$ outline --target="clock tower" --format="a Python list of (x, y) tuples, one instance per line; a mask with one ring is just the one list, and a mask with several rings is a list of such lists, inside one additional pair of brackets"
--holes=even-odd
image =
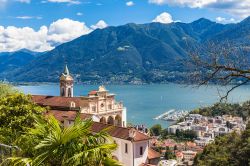
[(69, 71), (67, 65), (65, 65), (64, 72), (61, 74), (60, 79), (60, 96), (65, 97), (73, 97), (73, 86), (74, 80), (72, 76), (71, 76)]

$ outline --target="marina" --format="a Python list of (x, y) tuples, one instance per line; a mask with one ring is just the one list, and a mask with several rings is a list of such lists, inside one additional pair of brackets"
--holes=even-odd
[(186, 116), (191, 111), (185, 110), (178, 110), (172, 109), (154, 118), (155, 120), (159, 120), (172, 121), (177, 121), (182, 118)]

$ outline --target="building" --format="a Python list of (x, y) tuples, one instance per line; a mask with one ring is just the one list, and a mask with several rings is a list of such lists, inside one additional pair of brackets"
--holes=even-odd
[(181, 152), (177, 152), (175, 153), (177, 162), (180, 163), (182, 161), (183, 157), (183, 153), (180, 151)]
[(193, 142), (195, 142), (197, 146), (204, 147), (208, 144), (214, 141), (215, 140), (209, 137), (201, 137), (197, 139)]
[(126, 128), (127, 119), (126, 118), (126, 109), (121, 102), (117, 102), (115, 99), (115, 95), (108, 92), (104, 86), (100, 86), (98, 90), (94, 90), (89, 92), (87, 96), (81, 96), (75, 97), (73, 93), (73, 88), (74, 80), (69, 71), (66, 65), (64, 71), (60, 77), (60, 96), (54, 96), (32, 95), (32, 100), (37, 104), (44, 107), (48, 107), (51, 109), (46, 113), (52, 115), (66, 126), (72, 125), (78, 113), (82, 119), (92, 119), (94, 122), (91, 129), (94, 134), (104, 129), (108, 129), (107, 131), (112, 137), (118, 147), (113, 153), (113, 158), (116, 159), (126, 166), (138, 166), (142, 164), (157, 164), (161, 155), (149, 147), (149, 143), (150, 137), (147, 135), (133, 128)]
[(193, 160), (195, 157), (197, 153), (197, 152), (192, 151), (188, 150), (189, 151), (182, 151), (183, 155), (183, 159), (189, 161)]
[(86, 96), (73, 97), (73, 86), (74, 82), (73, 78), (70, 74), (66, 64), (64, 71), (60, 77), (60, 96), (53, 96), (33, 95), (32, 98), (34, 102), (42, 106), (48, 106), (51, 110), (76, 111), (87, 116), (91, 115), (94, 121), (117, 126), (121, 126), (126, 127), (127, 120), (126, 119), (126, 108), (124, 107), (122, 102), (117, 102), (115, 99), (115, 94), (110, 93), (106, 90), (104, 86), (100, 86), (98, 90), (93, 90)]

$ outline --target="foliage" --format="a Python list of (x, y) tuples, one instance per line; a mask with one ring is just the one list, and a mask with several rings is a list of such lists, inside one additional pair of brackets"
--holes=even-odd
[(151, 135), (155, 136), (159, 136), (161, 134), (162, 128), (160, 124), (157, 124), (153, 126), (150, 128), (150, 131)]
[(24, 127), (31, 127), (34, 121), (34, 115), (41, 115), (42, 113), (45, 109), (39, 106), (38, 106), (31, 101), (30, 96), (27, 96), (23, 94), (17, 93), (1, 98), (0, 99), (0, 127), (3, 128), (8, 128), (13, 130), (22, 131), (23, 131)]
[(243, 118), (245, 120), (249, 115), (250, 117), (250, 101), (247, 101), (242, 104), (234, 103), (236, 104), (226, 103), (217, 103), (213, 105), (214, 106), (200, 108), (192, 111), (191, 113), (200, 114), (204, 116), (221, 116), (226, 114), (228, 115), (239, 116)]
[(62, 126), (61, 123), (52, 116), (48, 116), (46, 119), (36, 118), (34, 128), (30, 128), (24, 135), (23, 134), (17, 142), (17, 145), (22, 149), (22, 154), (5, 160), (4, 164), (11, 165), (26, 165), (28, 164), (32, 166), (44, 165), (45, 166), (65, 166), (70, 165), (74, 166), (87, 165), (87, 166), (112, 165), (116, 166), (121, 165), (112, 159), (111, 152), (116, 149), (117, 145), (113, 143), (113, 142), (106, 132), (102, 132), (93, 134), (90, 129), (93, 122), (89, 120), (83, 121), (78, 117), (75, 120), (75, 124), (67, 127)]
[(175, 134), (177, 138), (184, 140), (195, 140), (193, 139), (197, 138), (196, 133), (195, 132), (191, 130), (187, 130), (183, 131), (177, 129), (176, 132), (176, 134)]
[(0, 141), (1, 143), (10, 144), (23, 132), (26, 127), (32, 127), (34, 122), (34, 116), (37, 115), (42, 115), (42, 113), (45, 109), (39, 106), (38, 106), (31, 101), (30, 96), (27, 96), (23, 94), (17, 93), (13, 93), (15, 94), (10, 95), (0, 98)]
[(240, 134), (235, 133), (235, 132), (221, 137), (217, 137), (214, 142), (206, 146), (202, 153), (198, 154), (194, 160), (194, 164), (197, 165), (204, 166), (202, 165), (213, 166), (221, 165), (236, 166), (240, 165), (245, 166), (250, 165), (250, 157), (249, 159), (250, 153), (250, 122), (249, 122), (247, 127), (245, 131), (244, 131)]
[(163, 129), (161, 132), (161, 137), (162, 139), (166, 139), (168, 137), (169, 133), (168, 134), (168, 129), (166, 128), (167, 129)]
[(12, 85), (1, 83), (0, 81), (0, 98), (5, 97), (6, 96), (17, 92), (18, 91), (11, 86)]
[(166, 160), (173, 159), (175, 158), (175, 154), (172, 152), (173, 151), (168, 148), (170, 147), (166, 147), (166, 151), (164, 155), (164, 157)]
[(176, 141), (192, 141), (197, 137), (194, 131), (190, 130), (182, 131), (177, 129), (176, 132), (176, 134), (172, 134), (168, 133), (168, 131), (169, 130), (165, 129), (161, 131), (161, 139), (174, 139)]

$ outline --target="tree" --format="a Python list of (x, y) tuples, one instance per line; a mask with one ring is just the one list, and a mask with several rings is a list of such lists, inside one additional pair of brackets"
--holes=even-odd
[(188, 64), (191, 71), (191, 76), (190, 76), (192, 83), (197, 83), (200, 85), (206, 85), (211, 82), (218, 83), (224, 86), (233, 85), (227, 90), (226, 94), (221, 96), (221, 101), (226, 100), (230, 92), (234, 90), (234, 89), (247, 83), (250, 81), (250, 58), (248, 58), (249, 52), (249, 47), (241, 45), (241, 46), (236, 45), (233, 43), (220, 43), (210, 42), (189, 51), (190, 53), (190, 60)]
[(117, 145), (113, 142), (108, 134), (104, 131), (97, 133), (93, 134), (90, 129), (92, 124), (91, 120), (82, 121), (79, 116), (75, 119), (75, 123), (71, 126), (65, 127), (57, 120), (53, 116), (49, 116), (45, 119), (37, 118), (35, 123), (34, 128), (30, 128), (17, 142), (17, 144), (22, 151), (21, 155), (6, 159), (3, 164), (12, 165), (21, 165), (25, 166), (27, 165), (36, 166), (40, 165), (53, 166), (65, 166), (69, 165), (76, 166), (84, 165), (89, 166), (113, 165), (116, 166), (121, 165), (114, 160), (112, 158), (111, 152), (116, 149)]
[(160, 124), (157, 124), (153, 126), (150, 128), (150, 133), (154, 136), (159, 136), (161, 134), (162, 128)]
[(204, 116), (218, 116), (227, 115), (238, 116), (243, 118), (243, 120), (246, 120), (250, 115), (250, 105), (249, 101), (248, 101), (241, 104), (235, 103), (234, 104), (228, 103), (215, 103), (214, 105), (197, 109), (196, 110), (191, 112), (192, 113), (196, 113), (200, 114)]
[(38, 115), (42, 116), (42, 114), (45, 110), (46, 109), (39, 106), (38, 106), (32, 102), (30, 96), (27, 96), (23, 94), (17, 93), (16, 93), (0, 98), (0, 142), (3, 143), (11, 145), (15, 139), (23, 132), (26, 127), (32, 127), (34, 122), (34, 116), (38, 116)]
[(12, 86), (8, 84), (0, 83), (0, 98), (5, 97), (6, 96), (17, 92), (17, 90), (12, 87)]
[(164, 157), (166, 160), (173, 159), (175, 158), (175, 154), (168, 148), (170, 147), (166, 147), (166, 151), (164, 155)]
[(166, 139), (169, 134), (168, 131), (167, 127), (165, 130), (164, 128), (161, 132), (161, 137), (162, 139)]
[(9, 128), (9, 129), (22, 131), (26, 127), (31, 127), (34, 121), (34, 115), (42, 115), (42, 114), (45, 110), (45, 109), (35, 104), (31, 101), (31, 97), (23, 94), (17, 93), (1, 98), (0, 99), (0, 127), (3, 128)]
[(250, 165), (250, 133), (250, 122), (248, 122), (245, 132), (244, 130), (240, 137), (240, 141), (237, 142), (237, 144), (235, 144), (235, 148), (232, 153), (233, 159), (234, 162), (238, 165)]

